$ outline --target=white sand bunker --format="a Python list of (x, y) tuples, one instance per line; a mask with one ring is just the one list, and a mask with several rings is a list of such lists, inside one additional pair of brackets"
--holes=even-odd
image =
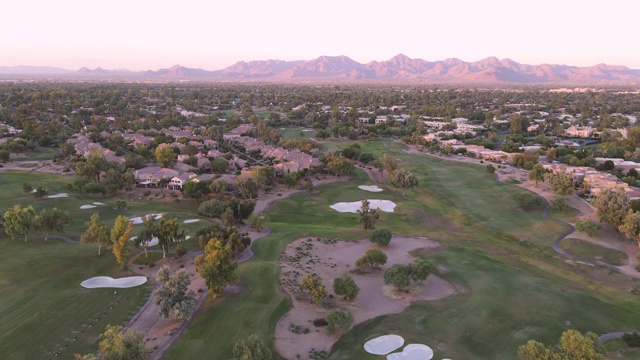
[[(139, 216), (137, 217), (133, 217), (129, 219), (134, 225), (143, 223), (143, 217)], [(163, 215), (161, 214), (147, 214), (149, 215), (145, 215), (145, 217), (152, 217), (157, 220), (161, 218), (162, 218)]]
[(371, 192), (381, 192), (384, 190), (379, 187), (375, 185), (362, 185), (357, 187), (359, 188), (359, 189)]
[(183, 224), (184, 222), (184, 224), (193, 223), (200, 221), (200, 219), (186, 219), (188, 220), (184, 220)]
[(434, 354), (432, 349), (428, 346), (421, 344), (409, 344), (404, 348), (402, 352), (394, 353), (387, 355), (387, 360), (431, 360)]
[(368, 353), (376, 355), (385, 355), (399, 348), (404, 344), (404, 340), (401, 336), (395, 335), (385, 335), (372, 339), (368, 341), (364, 344), (364, 348)]
[(64, 198), (68, 197), (68, 194), (66, 193), (58, 193), (60, 194), (50, 195), (46, 197), (48, 198)]
[(79, 209), (89, 209), (97, 207), (94, 205), (83, 205), (79, 207), (81, 208)]
[[(339, 202), (329, 207), (339, 212), (345, 212), (356, 213), (362, 206), (362, 201), (357, 201), (353, 202)], [(393, 201), (387, 200), (373, 199), (369, 201), (369, 205), (371, 209), (378, 209), (384, 212), (393, 212), (396, 205)]]
[[(146, 246), (149, 247), (154, 246), (159, 244), (159, 239), (156, 237), (151, 237), (153, 238), (149, 241), (148, 241)], [(135, 241), (137, 238), (137, 236), (134, 236), (130, 238), (130, 241)]]
[(88, 288), (129, 288), (139, 286), (147, 282), (147, 278), (143, 276), (136, 276), (114, 279), (110, 277), (104, 276), (97, 276), (99, 277), (94, 277), (81, 282), (81, 286)]
[(93, 202), (93, 205), (107, 205), (105, 203), (99, 202)]

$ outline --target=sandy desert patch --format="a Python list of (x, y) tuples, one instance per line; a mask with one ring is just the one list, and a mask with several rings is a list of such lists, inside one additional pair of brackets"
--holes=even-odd
[[(387, 264), (380, 269), (375, 269), (365, 274), (352, 273), (356, 259), (363, 255), (369, 248), (378, 248), (366, 239), (354, 242), (350, 242), (313, 238), (305, 238), (297, 240), (287, 246), (280, 262), (281, 270), (281, 283), (285, 291), (290, 294), (293, 302), (293, 308), (279, 320), (276, 327), (275, 346), (280, 355), (288, 359), (294, 359), (298, 354), (303, 359), (308, 359), (310, 349), (329, 351), (335, 341), (339, 340), (339, 335), (329, 335), (324, 327), (315, 327), (313, 323), (314, 319), (325, 318), (328, 308), (313, 304), (297, 288), (302, 275), (315, 273), (322, 277), (324, 285), (329, 293), (333, 293), (333, 279), (348, 271), (361, 289), (355, 302), (348, 302), (339, 297), (333, 298), (334, 305), (348, 310), (354, 315), (354, 325), (377, 316), (402, 312), (414, 301), (442, 299), (456, 293), (456, 287), (434, 274), (421, 284), (415, 284), (409, 293), (400, 293), (391, 287), (385, 285), (382, 276), (385, 269), (396, 263), (406, 264), (416, 260), (408, 252), (420, 248), (438, 248), (439, 244), (424, 238), (414, 238), (394, 237), (387, 248), (379, 248), (386, 253), (388, 259)], [(298, 332), (291, 331), (292, 325), (302, 330)]]
[[(345, 212), (356, 213), (362, 206), (362, 201), (356, 201), (352, 202), (343, 202), (335, 203), (329, 207), (339, 212)], [(369, 205), (370, 209), (378, 209), (384, 212), (394, 212), (396, 205), (393, 201), (388, 200), (374, 199), (369, 199)]]

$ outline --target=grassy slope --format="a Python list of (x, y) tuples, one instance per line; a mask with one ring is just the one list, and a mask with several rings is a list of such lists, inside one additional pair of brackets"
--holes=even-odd
[[(402, 314), (378, 318), (356, 327), (336, 345), (330, 358), (349, 359), (365, 358), (361, 346), (367, 338), (392, 331), (400, 333), (410, 341), (425, 341), (436, 348), (436, 356), (483, 359), (513, 359), (516, 347), (531, 337), (554, 344), (568, 319), (578, 330), (604, 332), (633, 328), (640, 318), (632, 295), (609, 286), (614, 284), (627, 286), (630, 281), (614, 273), (598, 274), (607, 279), (607, 285), (590, 280), (590, 269), (575, 268), (564, 263), (551, 249), (552, 240), (566, 228), (556, 222), (540, 220), (539, 213), (516, 210), (513, 197), (520, 189), (508, 184), (498, 184), (477, 166), (451, 162), (424, 155), (407, 155), (399, 152), (402, 146), (396, 143), (376, 141), (364, 143), (362, 148), (380, 155), (385, 150), (405, 161), (407, 167), (418, 174), (422, 185), (403, 197), (392, 191), (375, 194), (361, 192), (354, 187), (370, 182), (361, 172), (350, 183), (338, 183), (321, 187), (319, 193), (312, 195), (302, 193), (275, 203), (269, 211), (273, 233), (255, 244), (256, 257), (240, 267), (245, 292), (209, 302), (196, 318), (195, 322), (164, 358), (175, 359), (214, 353), (227, 358), (236, 339), (255, 333), (272, 342), (274, 325), (290, 304), (277, 287), (278, 275), (277, 260), (284, 246), (291, 241), (304, 235), (331, 236), (352, 239), (362, 236), (356, 215), (335, 213), (327, 207), (334, 202), (373, 198), (391, 199), (399, 203), (398, 213), (384, 214), (378, 226), (390, 227), (394, 233), (426, 236), (440, 241), (445, 247), (433, 257), (450, 270), (446, 277), (464, 290), (451, 298), (441, 301), (416, 304)], [(329, 143), (327, 148), (336, 148), (336, 144)]]

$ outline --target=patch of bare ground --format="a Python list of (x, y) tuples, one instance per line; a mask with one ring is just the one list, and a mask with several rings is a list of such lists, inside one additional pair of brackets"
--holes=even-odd
[[(365, 273), (354, 272), (354, 261), (369, 249), (377, 247), (366, 239), (352, 242), (314, 238), (305, 238), (299, 239), (288, 245), (280, 261), (281, 271), (281, 285), (292, 298), (293, 308), (278, 321), (275, 336), (275, 348), (286, 359), (309, 359), (309, 353), (312, 349), (316, 351), (329, 351), (340, 335), (329, 335), (324, 327), (315, 327), (313, 320), (324, 318), (330, 307), (336, 306), (346, 308), (354, 315), (354, 325), (381, 315), (403, 312), (413, 301), (436, 300), (450, 296), (457, 291), (455, 286), (434, 274), (421, 284), (415, 284), (408, 293), (399, 292), (383, 283), (383, 270), (396, 263), (408, 264), (415, 259), (409, 252), (418, 249), (422, 252), (435, 250), (439, 247), (439, 243), (423, 238), (414, 238), (394, 237), (388, 247), (380, 249), (386, 253), (388, 260), (384, 267)], [(361, 289), (356, 301), (350, 302), (334, 296), (321, 305), (312, 304), (298, 289), (300, 278), (306, 274), (316, 274), (322, 277), (324, 286), (332, 293), (333, 279), (348, 271)]]

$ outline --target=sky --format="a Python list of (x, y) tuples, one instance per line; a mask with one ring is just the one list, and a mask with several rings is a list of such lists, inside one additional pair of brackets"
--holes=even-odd
[(476, 61), (491, 56), (534, 65), (543, 63), (588, 66), (604, 63), (640, 69), (640, 48), (638, 19), (640, 1), (630, 0), (584, 1), (564, 0), (251, 0), (173, 0), (0, 0), (0, 66), (30, 65), (59, 67), (70, 69), (103, 67), (107, 69), (152, 70), (179, 65), (216, 71), (240, 61), (276, 59), (287, 60), (308, 60), (324, 55), (345, 55), (362, 63), (387, 60), (400, 53), (429, 61), (457, 58), (466, 61)]

